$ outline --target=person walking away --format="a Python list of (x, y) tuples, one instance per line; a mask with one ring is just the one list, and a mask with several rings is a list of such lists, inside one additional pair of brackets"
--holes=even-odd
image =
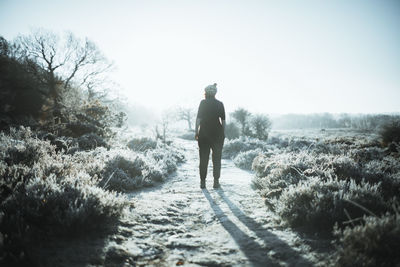
[(217, 84), (210, 85), (205, 88), (205, 98), (200, 103), (197, 114), (195, 132), (196, 130), (195, 137), (198, 142), (200, 162), (199, 166), (200, 176), (200, 188), (205, 188), (206, 184), (207, 168), (208, 166), (210, 150), (212, 151), (213, 173), (214, 181), (213, 188), (219, 188), (220, 186), (219, 180), (221, 169), (221, 161), (222, 151), (225, 135), (224, 133), (225, 129), (225, 111), (223, 103), (215, 98), (217, 91)]

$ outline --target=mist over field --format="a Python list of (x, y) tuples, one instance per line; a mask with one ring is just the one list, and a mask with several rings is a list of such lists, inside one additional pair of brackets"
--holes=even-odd
[(393, 0), (307, 1), (196, 1), (127, 1), (49, 1), (4, 0), (0, 2), (0, 266), (356, 266), (400, 266), (400, 111), (400, 2)]

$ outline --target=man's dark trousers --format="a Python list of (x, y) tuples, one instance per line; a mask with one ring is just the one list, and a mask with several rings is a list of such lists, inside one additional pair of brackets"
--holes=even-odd
[(205, 137), (199, 137), (198, 143), (199, 147), (200, 165), (199, 170), (200, 168), (200, 176), (201, 180), (205, 180), (207, 175), (207, 171), (209, 159), (210, 150), (212, 150), (213, 172), (214, 179), (217, 180), (220, 178), (221, 165), (221, 161), (222, 151), (224, 140), (223, 138), (213, 139), (215, 140)]

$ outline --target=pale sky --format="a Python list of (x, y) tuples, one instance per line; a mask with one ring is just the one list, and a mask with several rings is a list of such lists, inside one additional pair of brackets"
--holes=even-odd
[(114, 80), (122, 86), (123, 93), (130, 102), (158, 110), (177, 105), (197, 107), (203, 96), (204, 87), (215, 82), (219, 84), (217, 98), (224, 102), (228, 112), (240, 106), (254, 112), (273, 113), (289, 113), (340, 112), (359, 113), (400, 112), (400, 1), (377, 0), (293, 1), (220, 0), (110, 1), (77, 1), (39, 0), (35, 1), (9, 0), (0, 0), (0, 35), (11, 41), (19, 34), (28, 33), (31, 28), (41, 27), (59, 32), (69, 30), (81, 37), (88, 37), (96, 43), (109, 59), (115, 62)]

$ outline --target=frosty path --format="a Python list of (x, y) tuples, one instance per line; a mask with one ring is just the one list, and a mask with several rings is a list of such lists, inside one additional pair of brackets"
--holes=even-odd
[(107, 261), (112, 264), (121, 263), (142, 265), (169, 266), (181, 265), (188, 266), (307, 266), (313, 265), (302, 257), (305, 247), (301, 245), (293, 233), (275, 229), (271, 221), (271, 216), (259, 195), (250, 188), (252, 173), (237, 169), (230, 160), (222, 160), (221, 188), (216, 190), (212, 188), (212, 177), (210, 168), (207, 180), (207, 189), (199, 189), (197, 142), (180, 140), (176, 141), (180, 143), (185, 147), (185, 154), (187, 161), (181, 165), (176, 173), (163, 184), (156, 187), (145, 189), (131, 194), (134, 200), (135, 206), (119, 228), (119, 233), (113, 237), (108, 246)]

